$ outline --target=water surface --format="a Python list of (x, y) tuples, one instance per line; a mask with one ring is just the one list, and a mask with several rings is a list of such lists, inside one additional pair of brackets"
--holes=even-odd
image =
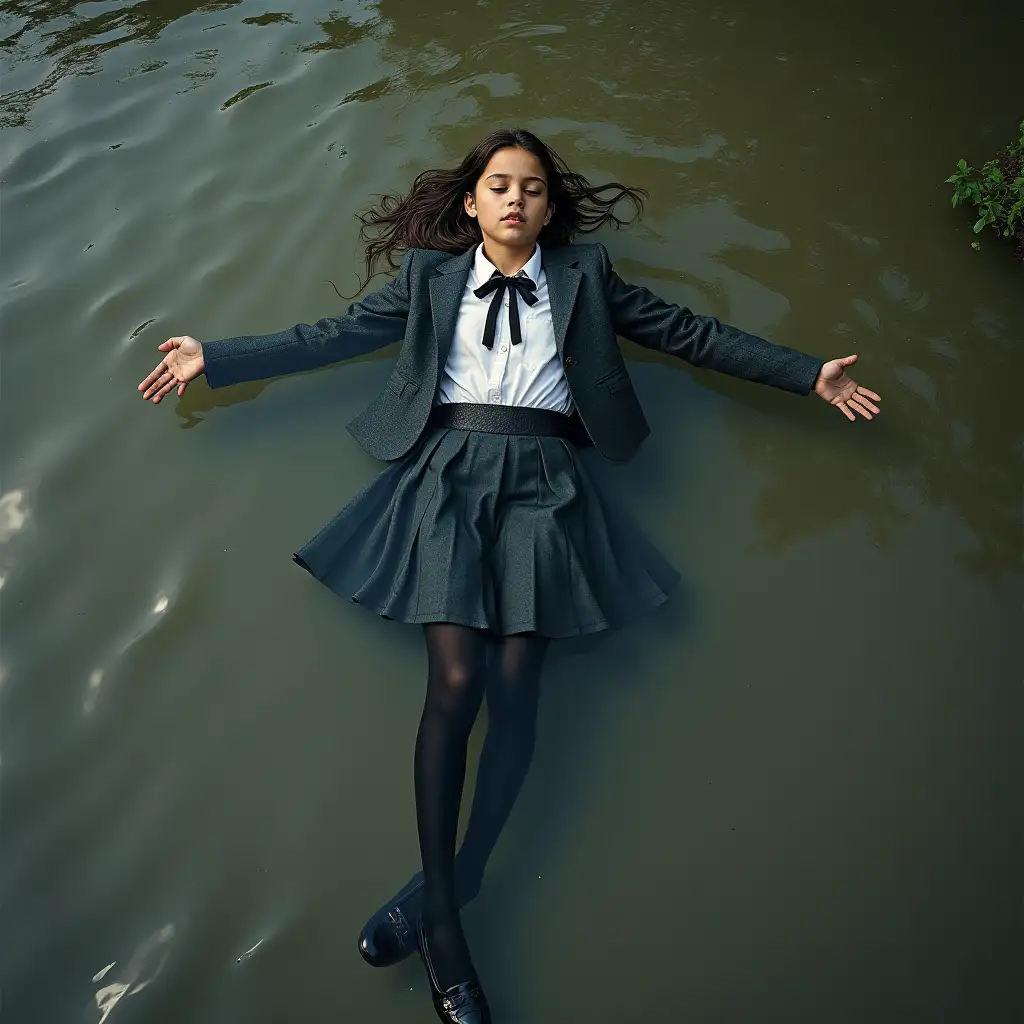
[(824, 404), (703, 372), (623, 343), (653, 434), (633, 463), (603, 473), (685, 579), (674, 601), (636, 629), (553, 650), (547, 669), (536, 765), (466, 926), (498, 1022), (612, 1022), (636, 1005), (653, 1021), (995, 1022), (1012, 1020), (1021, 945), (1019, 793), (1021, 434), (1018, 397), (1024, 317), (1020, 269), (993, 240), (972, 251), (969, 214), (951, 208), (945, 179), (961, 155), (978, 164), (1011, 140), (1022, 111), (1018, 43), (993, 4), (922, 16), (913, 4), (722, 4), (573, 2), (416, 4), (406, 0), (284, 4), (158, 2), (4, 4), (2, 128), (3, 452), (0, 511), (3, 822), (0, 867), (4, 1020), (23, 1022), (250, 1022), (432, 1019), (420, 965), (372, 972), (354, 951), (362, 921), (417, 866), (410, 763), (425, 670), (420, 633), (340, 602), (291, 562), (292, 553), (379, 469), (343, 429), (384, 382), (396, 350), (314, 373), (211, 392), (202, 380), (154, 409), (135, 392), (166, 336), (265, 333), (339, 312), (359, 273), (356, 212), (429, 166), (454, 164), (477, 138), (501, 123), (532, 128), (592, 180), (619, 179), (652, 192), (643, 224), (601, 236), (624, 277), (758, 334), (827, 357), (859, 352), (858, 379), (885, 397), (881, 417), (852, 424)]

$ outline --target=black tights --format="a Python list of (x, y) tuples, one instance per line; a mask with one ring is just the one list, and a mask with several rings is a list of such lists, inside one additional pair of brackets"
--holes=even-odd
[[(526, 775), (534, 749), (540, 671), (548, 643), (547, 639), (523, 634), (498, 639), (478, 630), (448, 623), (432, 623), (424, 626), (428, 658), (427, 692), (415, 746), (415, 785), (417, 820), (424, 880), (424, 922), (433, 962), (442, 989), (475, 976), (459, 920), (458, 907), (478, 890), (487, 860), (512, 809)], [(455, 842), (466, 768), (468, 740), (485, 692), (488, 704), (488, 729), (481, 755), (469, 823), (456, 861)]]

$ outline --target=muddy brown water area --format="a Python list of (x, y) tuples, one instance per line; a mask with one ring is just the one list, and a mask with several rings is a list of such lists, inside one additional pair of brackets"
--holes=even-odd
[(265, 333), (338, 312), (359, 271), (355, 212), (426, 167), (453, 163), (492, 126), (519, 122), (544, 137), (585, 175), (645, 186), (652, 196), (642, 225), (601, 235), (623, 277), (768, 338), (828, 357), (859, 352), (858, 379), (885, 397), (880, 418), (851, 424), (823, 403), (702, 372), (623, 343), (653, 434), (635, 460), (602, 473), (685, 579), (671, 603), (634, 629), (551, 651), (534, 769), (465, 925), (498, 1022), (1011, 1022), (1019, 1011), (1022, 937), (1020, 743), (1022, 275), (998, 245), (970, 249), (971, 223), (942, 184), (962, 154), (981, 161), (1011, 138), (1021, 116), (1017, 42), (996, 5), (812, 4), (613, 2), (208, 4), (153, 2), (5, 3), (0, 10), (2, 49), (0, 602), (0, 966), (4, 1022), (179, 1023), (432, 1020), (420, 964), (373, 972), (358, 959), (354, 940), (366, 916), (417, 866), (410, 761), (425, 672), (420, 633), (334, 599), (289, 556), (379, 469), (343, 429), (384, 382), (396, 350), (307, 374), (144, 405), (135, 390), (167, 336)]

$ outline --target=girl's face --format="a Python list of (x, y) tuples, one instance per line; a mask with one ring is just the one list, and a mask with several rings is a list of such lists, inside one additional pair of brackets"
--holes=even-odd
[(478, 219), (484, 238), (512, 248), (533, 248), (542, 228), (549, 222), (555, 207), (549, 200), (547, 175), (540, 160), (530, 152), (517, 148), (504, 148), (495, 152), (485, 168), (472, 193), (466, 193), (464, 203), (467, 214)]

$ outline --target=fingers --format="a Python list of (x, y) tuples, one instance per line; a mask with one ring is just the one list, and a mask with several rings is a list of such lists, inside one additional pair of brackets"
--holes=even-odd
[[(160, 400), (173, 389), (177, 388), (178, 397), (184, 393), (188, 381), (182, 380), (177, 371), (170, 368), (167, 360), (174, 362), (179, 361), (176, 353), (161, 360), (154, 369), (138, 386), (137, 390), (141, 392), (144, 400), (150, 400), (155, 404), (159, 404)], [(168, 339), (157, 346), (159, 351), (170, 352), (178, 349), (185, 340), (185, 336)]]
[(843, 367), (848, 366), (856, 362), (858, 358), (858, 354), (852, 354), (852, 355), (845, 357), (840, 358), (838, 361)]
[(858, 393), (876, 401), (881, 401), (881, 396), (862, 386), (857, 386)]
[[(137, 390), (145, 392), (149, 390), (160, 377), (169, 369), (165, 359), (161, 359), (155, 368), (138, 386)], [(167, 352), (177, 348), (182, 340), (182, 338), (170, 338), (157, 346), (158, 351)], [(144, 399), (148, 398), (149, 394), (143, 394)]]
[[(165, 395), (175, 387), (178, 382), (176, 379), (172, 378), (161, 387), (152, 398), (153, 404), (158, 404), (164, 395)], [(185, 385), (181, 385), (182, 390)]]
[(863, 389), (858, 389), (858, 392), (852, 397), (851, 401), (855, 401), (876, 414), (880, 413), (880, 409), (871, 402), (868, 399)]
[(143, 391), (143, 396), (144, 400), (149, 399), (166, 381), (169, 370), (159, 368), (152, 372), (140, 386)]
[[(854, 395), (848, 399), (835, 402), (836, 406), (841, 409), (848, 419), (852, 421), (856, 419), (854, 412), (869, 420), (873, 419), (872, 413), (867, 409), (866, 404), (862, 404), (858, 396)], [(880, 411), (875, 408), (875, 412)]]
[(177, 377), (170, 369), (158, 375), (156, 371), (147, 378), (147, 386), (142, 397), (146, 400), (151, 398), (155, 401), (173, 387), (180, 382)]
[[(138, 391), (147, 391), (163, 375), (169, 371), (166, 363), (162, 360), (156, 367), (138, 386)], [(143, 395), (145, 399), (149, 395)]]
[(873, 417), (866, 407), (859, 402), (856, 396), (848, 400), (848, 406), (865, 418), (871, 420)]

